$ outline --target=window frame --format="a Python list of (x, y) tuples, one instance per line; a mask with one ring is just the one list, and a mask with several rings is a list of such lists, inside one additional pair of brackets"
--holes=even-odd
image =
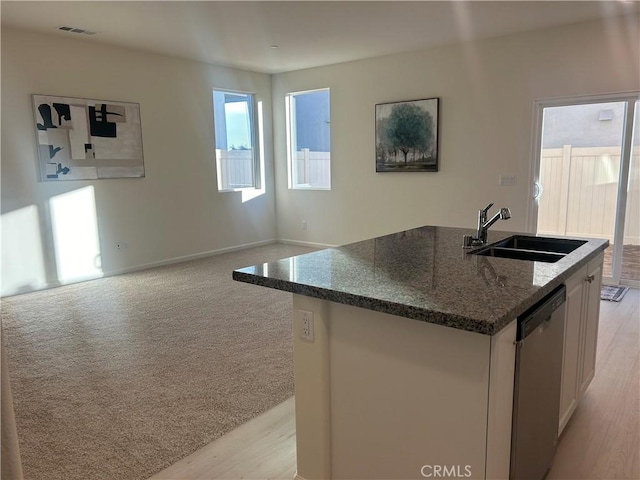
[[(291, 92), (285, 94), (285, 116), (286, 138), (287, 165), (288, 181), (288, 189), (293, 190), (332, 191), (331, 169), (331, 90), (329, 86), (320, 88)], [(329, 185), (326, 187), (314, 186), (296, 183), (295, 178), (297, 174), (297, 170), (294, 164), (294, 151), (293, 138), (295, 133), (293, 129), (295, 118), (295, 113), (293, 110), (293, 104), (292, 100), (295, 96), (326, 91), (329, 95), (329, 153)]]
[[(214, 87), (212, 90), (212, 106), (213, 136), (214, 154), (216, 166), (216, 179), (218, 192), (240, 192), (250, 190), (261, 190), (263, 183), (261, 172), (261, 158), (259, 144), (260, 139), (258, 129), (258, 102), (256, 92)], [(250, 132), (252, 159), (252, 185), (244, 187), (231, 187), (223, 188), (221, 168), (217, 153), (216, 123), (215, 92), (224, 94), (241, 95), (250, 97)], [(227, 128), (225, 115), (225, 130)]]
[(534, 234), (538, 231), (538, 199), (540, 192), (540, 167), (542, 150), (544, 110), (549, 107), (574, 106), (578, 105), (621, 102), (626, 104), (620, 153), (620, 168), (618, 176), (618, 192), (616, 202), (616, 215), (614, 223), (612, 262), (611, 276), (602, 276), (605, 284), (637, 286), (635, 281), (631, 279), (621, 279), (623, 245), (625, 232), (628, 190), (629, 171), (633, 161), (633, 144), (635, 123), (634, 118), (637, 102), (640, 102), (640, 91), (627, 91), (617, 93), (595, 94), (537, 99), (533, 101), (533, 128), (529, 177), (529, 192), (526, 223), (528, 231)]

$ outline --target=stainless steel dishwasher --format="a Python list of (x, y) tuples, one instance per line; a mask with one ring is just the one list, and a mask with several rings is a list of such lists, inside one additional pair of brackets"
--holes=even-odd
[(563, 284), (518, 318), (512, 433), (510, 479), (515, 480), (542, 480), (548, 471), (557, 449), (559, 410), (562, 367), (566, 289)]

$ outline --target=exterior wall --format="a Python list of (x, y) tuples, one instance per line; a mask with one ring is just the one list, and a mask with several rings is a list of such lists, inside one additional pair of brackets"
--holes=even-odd
[[(577, 147), (603, 147), (620, 145), (622, 141), (621, 134), (624, 129), (625, 112), (623, 103), (605, 103), (603, 104), (574, 105), (570, 107), (554, 107), (546, 108), (544, 114), (544, 124), (550, 128), (544, 128), (543, 143), (543, 149), (556, 148), (561, 148), (565, 145), (571, 145)], [(634, 145), (640, 145), (640, 136), (636, 135)], [(637, 113), (635, 118), (640, 118)], [(600, 120), (601, 114), (604, 119)]]

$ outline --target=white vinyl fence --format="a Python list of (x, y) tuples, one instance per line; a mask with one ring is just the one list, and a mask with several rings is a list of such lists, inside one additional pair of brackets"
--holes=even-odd
[(295, 179), (296, 186), (306, 186), (320, 188), (330, 188), (330, 152), (309, 151), (311, 150), (304, 148), (296, 152)]
[[(220, 190), (250, 187), (254, 185), (254, 167), (251, 150), (228, 150), (216, 150), (219, 185)], [(295, 173), (296, 186), (303, 186), (319, 188), (330, 188), (330, 152), (320, 152), (302, 149), (296, 153)]]
[[(576, 148), (567, 145), (562, 148), (544, 149), (541, 156), (540, 179), (543, 191), (539, 200), (538, 233), (551, 235), (556, 234), (581, 237), (593, 237), (613, 240), (620, 164), (620, 147), (606, 147)], [(640, 245), (640, 151), (635, 146), (632, 158), (627, 201), (627, 210), (624, 240), (625, 245)]]
[(254, 186), (254, 166), (251, 150), (229, 150), (231, 151), (216, 149), (219, 189), (225, 190), (230, 189), (251, 187)]

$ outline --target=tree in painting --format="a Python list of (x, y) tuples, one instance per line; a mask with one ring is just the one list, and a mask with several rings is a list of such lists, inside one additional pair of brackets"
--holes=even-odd
[(433, 121), (430, 113), (413, 104), (407, 103), (403, 103), (393, 107), (390, 117), (386, 123), (385, 134), (388, 141), (394, 150), (400, 150), (404, 155), (404, 162), (407, 163), (407, 154), (412, 150), (419, 151), (423, 159), (425, 153), (428, 149), (433, 129)]
[(437, 125), (430, 110), (421, 105), (432, 101), (431, 109), (437, 117), (437, 99), (428, 100), (379, 105), (380, 109), (377, 113), (376, 126), (376, 155), (377, 171), (413, 170), (418, 171), (437, 171)]

